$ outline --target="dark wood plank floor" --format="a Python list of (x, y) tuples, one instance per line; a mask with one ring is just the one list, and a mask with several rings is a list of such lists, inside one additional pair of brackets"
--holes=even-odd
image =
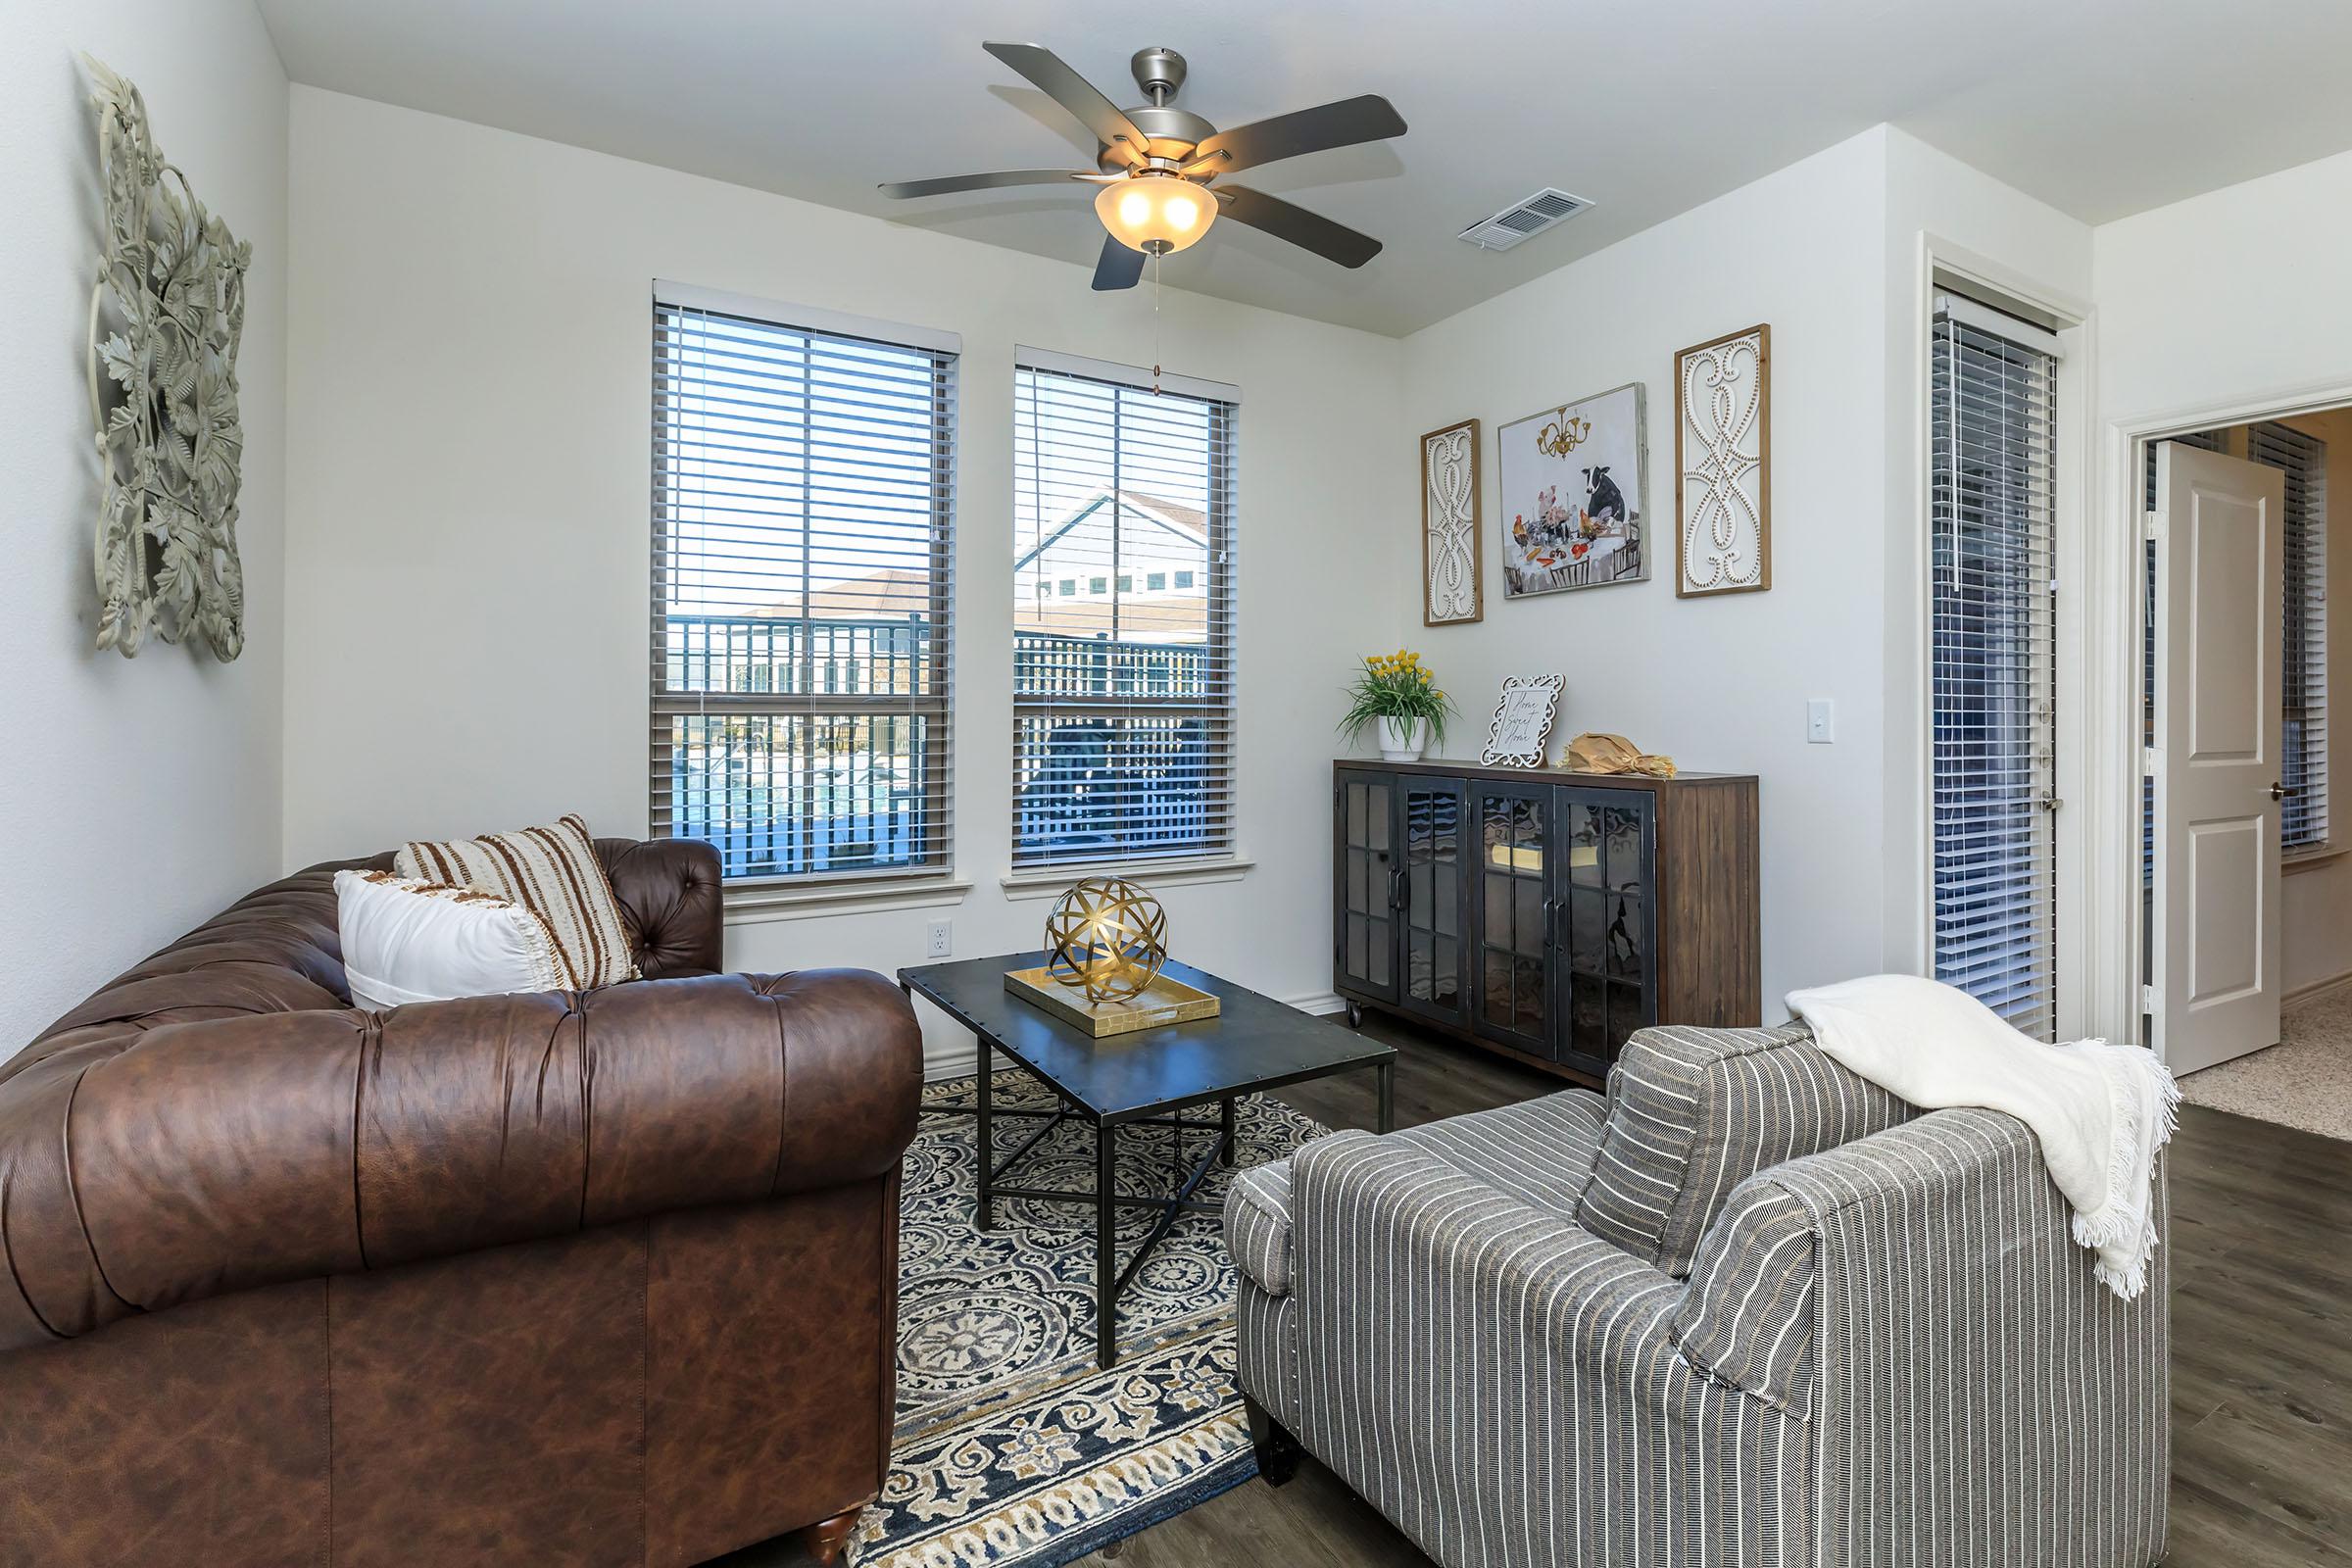
[[(2184, 1106), (2172, 1153), (2174, 1475), (2169, 1564), (2177, 1568), (2352, 1568), (2352, 1145), (2198, 1106)], [(1082, 1561), (1091, 1568), (1230, 1568), (1237, 1563), (1280, 1563), (1299, 1568), (1425, 1568), (1430, 1560), (1321, 1466), (1310, 1462), (1281, 1491), (1253, 1481)], [(1395, 1104), (1398, 1126), (1424, 1122), (1555, 1091), (1559, 1081), (1382, 1019), (1366, 1027), (1400, 1048)], [(1298, 1085), (1284, 1096), (1300, 1110), (1334, 1127), (1372, 1127), (1376, 1106), (1368, 1074)]]

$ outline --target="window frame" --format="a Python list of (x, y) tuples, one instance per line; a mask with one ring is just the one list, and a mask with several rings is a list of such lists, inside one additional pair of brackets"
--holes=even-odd
[[(1012, 386), (1016, 412), (1021, 405), (1023, 378), (1033, 374), (1072, 377), (1108, 386), (1126, 394), (1154, 392), (1207, 403), (1212, 407), (1206, 480), (1205, 546), (1200, 576), (1207, 632), (1205, 664), (1219, 685), (1195, 702), (1132, 692), (1100, 696), (1023, 696), (1016, 676), (1012, 698), (1013, 794), (1007, 887), (1057, 877), (1130, 868), (1244, 867), (1240, 846), (1238, 549), (1240, 390), (1234, 386), (1017, 346)], [(1023, 851), (1022, 733), (1025, 721), (1091, 711), (1107, 717), (1132, 715), (1140, 709), (1180, 717), (1201, 717), (1219, 738), (1203, 792), (1203, 833), (1200, 841), (1160, 850), (1120, 849), (1106, 854), (1043, 854)], [(1090, 591), (1120, 600), (1141, 594), (1138, 588), (1115, 589), (1102, 577), (1105, 589)], [(1014, 468), (1018, 474), (1020, 430), (1013, 431)]]
[[(729, 873), (722, 849), (722, 891), (759, 894), (871, 886), (878, 894), (910, 884), (941, 884), (954, 875), (956, 486), (961, 339), (953, 333), (656, 279), (650, 302), (650, 379), (649, 763), (648, 837), (677, 837), (681, 813), (671, 794), (669, 765), (676, 718), (727, 713), (811, 722), (827, 719), (919, 719), (923, 728), (921, 852), (910, 862), (869, 867)], [(925, 590), (928, 612), (923, 690), (896, 693), (827, 691), (813, 677), (801, 692), (669, 689), (669, 589), (672, 557), (664, 470), (664, 312), (690, 312), (732, 318), (809, 339), (872, 344), (931, 358), (929, 504), (932, 522)], [(806, 669), (812, 676), (822, 673), (825, 662), (809, 651)]]
[[(2059, 741), (2055, 710), (2060, 685), (2057, 580), (2062, 344), (2055, 334), (1939, 284), (1929, 314), (1925, 369), (1929, 535), (1924, 555), (1928, 696), (1929, 961), (1936, 976), (1968, 990), (2021, 1029), (2054, 1040), (2060, 1008), (2057, 792)], [(2000, 375), (2005, 391), (2014, 378), (2024, 417), (2004, 403), (1998, 421), (1983, 424), (1986, 370), (1996, 360), (2013, 368)], [(1999, 470), (1962, 458), (1994, 451), (2019, 461)], [(2027, 558), (1997, 558), (1995, 550), (2023, 544)], [(1995, 647), (1985, 627), (2001, 627), (2009, 641)], [(1978, 645), (1985, 657), (1973, 665), (1962, 661)], [(1965, 374), (1972, 382), (1964, 395), (1951, 384)]]

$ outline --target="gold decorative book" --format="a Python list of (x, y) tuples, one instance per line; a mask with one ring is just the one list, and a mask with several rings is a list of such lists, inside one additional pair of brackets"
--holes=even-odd
[(1090, 1002), (1082, 992), (1054, 978), (1047, 966), (1005, 972), (1004, 981), (1006, 991), (1100, 1039), (1161, 1026), (1219, 1016), (1220, 999), (1161, 973), (1153, 976), (1147, 988), (1131, 999)]

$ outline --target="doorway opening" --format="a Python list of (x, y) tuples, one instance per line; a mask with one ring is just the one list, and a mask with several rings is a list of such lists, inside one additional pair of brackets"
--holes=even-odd
[(2329, 502), (2352, 503), (2352, 405), (2176, 432), (2138, 443), (2136, 469), (2147, 513), (2141, 554), (2139, 856), (2144, 1038), (2180, 1076), (2187, 1098), (2342, 1137), (2352, 1136), (2352, 821), (2335, 808), (2333, 744), (2351, 725), (2329, 722), (2337, 668), (2352, 652), (2352, 626), (2332, 625), (2330, 580), (2352, 564), (2352, 551), (2331, 548)]

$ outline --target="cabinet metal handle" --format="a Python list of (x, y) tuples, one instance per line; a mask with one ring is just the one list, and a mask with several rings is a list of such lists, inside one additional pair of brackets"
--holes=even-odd
[(1409, 907), (1409, 883), (1404, 866), (1398, 866), (1392, 869), (1390, 876), (1389, 904), (1392, 909), (1400, 911)]

